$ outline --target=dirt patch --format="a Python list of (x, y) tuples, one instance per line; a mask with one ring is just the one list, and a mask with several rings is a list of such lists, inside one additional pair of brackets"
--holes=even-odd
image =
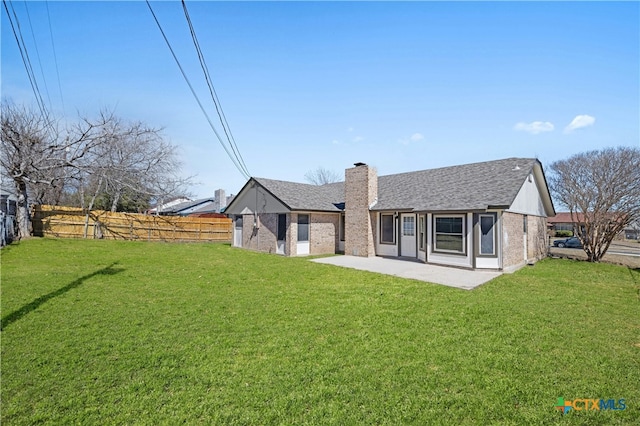
[[(602, 260), (603, 262), (626, 266), (632, 268), (640, 268), (640, 257), (634, 256), (626, 256), (614, 254), (605, 254)], [(563, 258), (579, 260), (586, 260), (587, 258), (586, 253), (581, 249), (575, 249), (551, 247), (550, 252), (551, 257)]]

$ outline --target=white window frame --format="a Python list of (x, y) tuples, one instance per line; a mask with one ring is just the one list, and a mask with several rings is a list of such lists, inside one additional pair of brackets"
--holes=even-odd
[[(298, 214), (297, 223), (298, 224), (297, 229), (297, 242), (309, 242), (310, 240), (310, 215), (308, 214)], [(307, 227), (307, 239), (300, 239), (301, 237), (300, 232), (301, 226), (299, 225), (306, 225)], [(308, 217), (307, 218), (307, 222), (306, 224), (300, 223), (300, 218), (304, 216)]]
[[(396, 243), (396, 228), (395, 219), (396, 215), (393, 213), (380, 213), (380, 233), (379, 240), (380, 244), (388, 244), (395, 245)], [(392, 224), (392, 241), (384, 241), (383, 238), (384, 233), (383, 232), (383, 216), (391, 216)]]
[(418, 240), (419, 238), (418, 246), (420, 251), (426, 251), (426, 215), (422, 214), (418, 216)]
[[(433, 251), (443, 253), (461, 255), (466, 255), (467, 251), (467, 246), (466, 227), (467, 227), (465, 214), (433, 214)], [(446, 235), (462, 235), (462, 251), (438, 248), (437, 243), (437, 237), (439, 234)], [(437, 219), (441, 219), (444, 218), (460, 218), (462, 222), (462, 233), (449, 233), (437, 232)]]

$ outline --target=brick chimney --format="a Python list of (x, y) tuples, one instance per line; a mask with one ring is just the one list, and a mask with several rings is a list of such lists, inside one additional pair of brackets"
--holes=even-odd
[(377, 200), (378, 190), (378, 182), (376, 170), (363, 163), (355, 163), (353, 168), (345, 169), (345, 254), (364, 257), (375, 256), (375, 246), (372, 216), (369, 209)]

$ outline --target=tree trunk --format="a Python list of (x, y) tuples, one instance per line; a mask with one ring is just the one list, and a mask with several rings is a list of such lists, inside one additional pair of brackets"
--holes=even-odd
[(113, 198), (110, 212), (116, 212), (117, 210), (117, 205), (119, 201), (121, 194), (121, 189), (118, 189), (113, 196)]
[(92, 197), (87, 209), (85, 217), (85, 222), (84, 227), (83, 238), (86, 239), (88, 234), (88, 230), (89, 220), (90, 214), (96, 199), (99, 193), (103, 181), (103, 177), (100, 177), (97, 186), (96, 190)]
[(15, 181), (17, 193), (17, 205), (16, 218), (18, 230), (18, 240), (29, 238), (31, 235), (32, 227), (28, 202), (27, 193), (27, 186), (25, 180), (19, 179)]

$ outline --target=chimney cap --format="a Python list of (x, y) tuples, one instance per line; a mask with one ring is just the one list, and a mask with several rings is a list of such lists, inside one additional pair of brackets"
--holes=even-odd
[(366, 163), (360, 162), (356, 162), (358, 163), (354, 163), (354, 166), (358, 167), (362, 166), (366, 166)]

